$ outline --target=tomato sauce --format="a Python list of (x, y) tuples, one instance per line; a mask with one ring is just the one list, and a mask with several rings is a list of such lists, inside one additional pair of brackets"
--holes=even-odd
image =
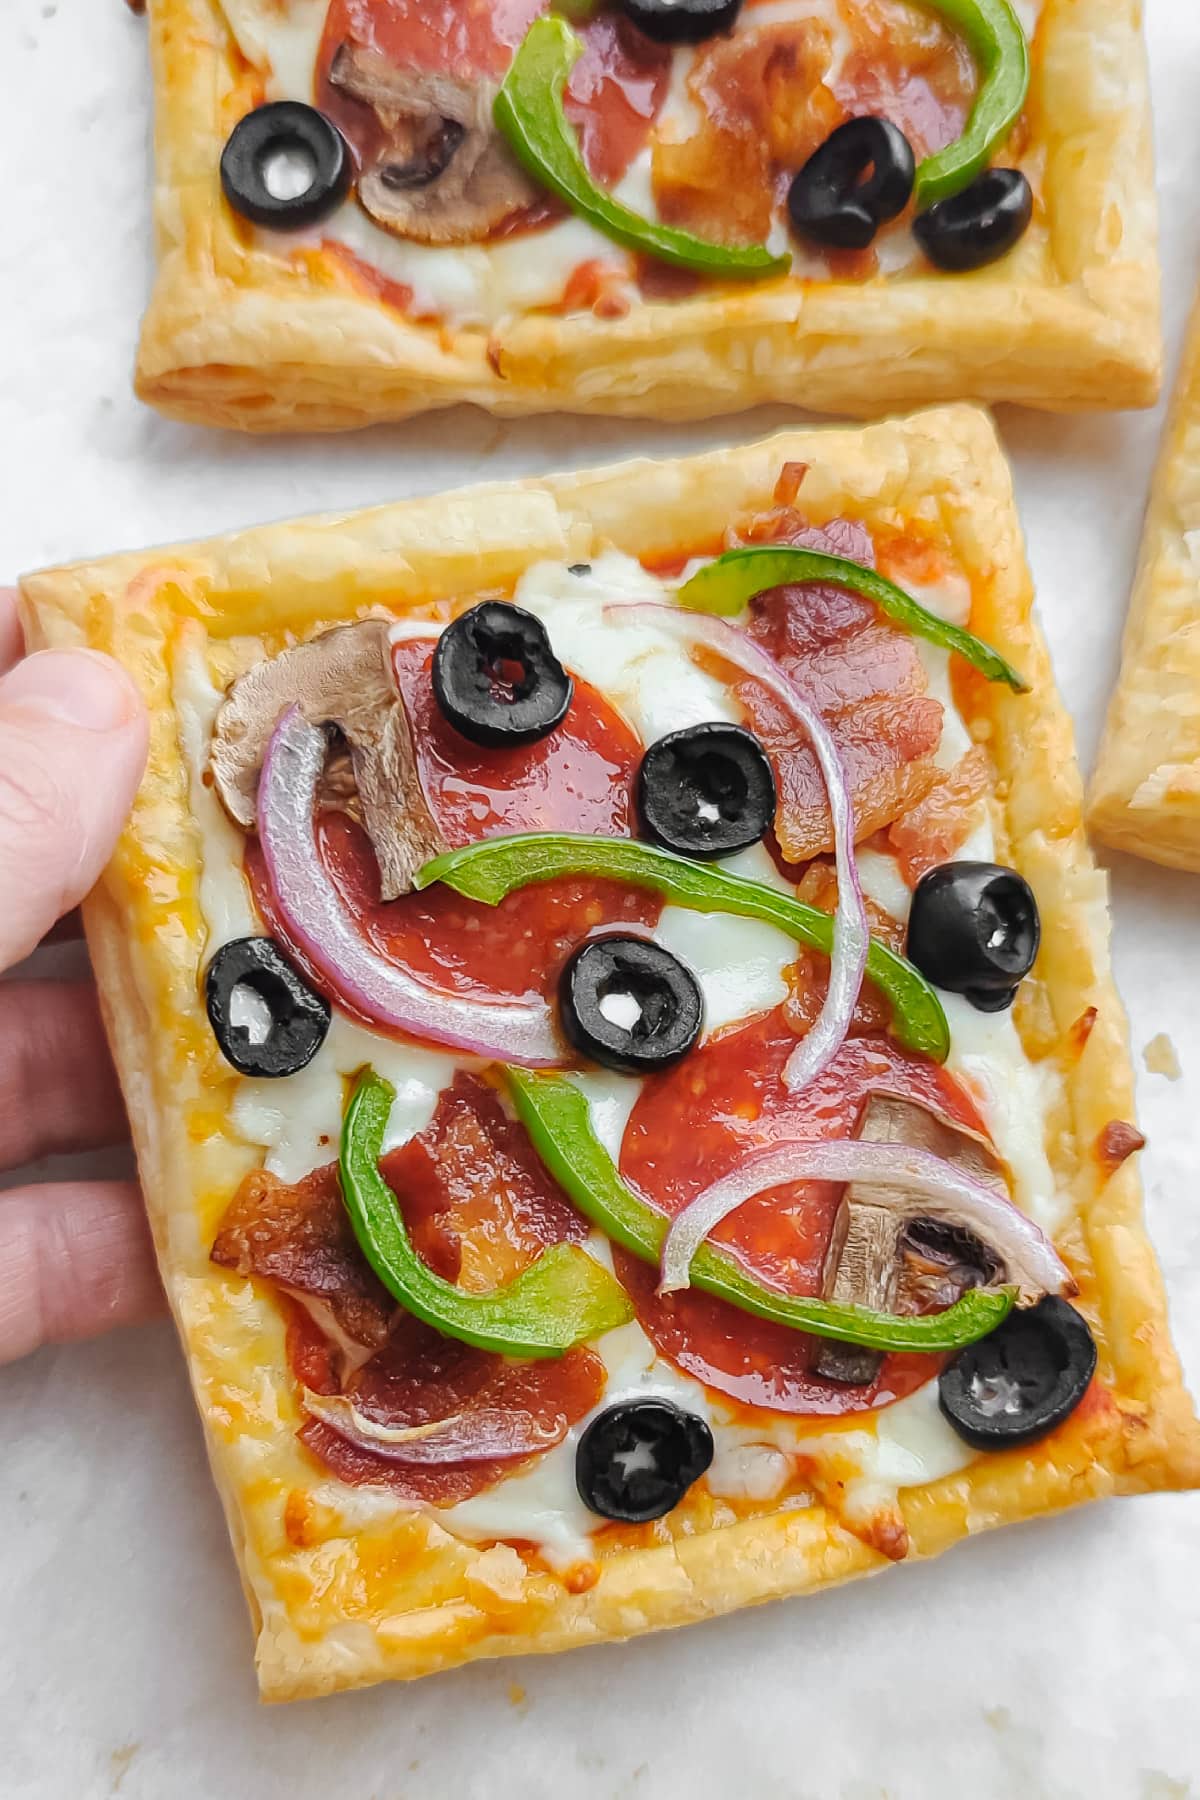
[[(672, 1217), (713, 1182), (734, 1171), (749, 1154), (782, 1142), (852, 1136), (870, 1090), (880, 1088), (929, 1105), (976, 1131), (982, 1124), (966, 1093), (938, 1065), (902, 1049), (884, 1034), (848, 1041), (823, 1075), (797, 1096), (782, 1083), (782, 1070), (797, 1041), (781, 1008), (705, 1044), (676, 1069), (647, 1082), (628, 1122), (620, 1159), (622, 1174), (658, 1208)], [(642, 1325), (660, 1350), (689, 1373), (743, 1404), (792, 1413), (841, 1413), (885, 1404), (920, 1386), (937, 1368), (928, 1356), (889, 1356), (870, 1390), (825, 1381), (813, 1371), (816, 1340), (758, 1319), (696, 1290), (657, 1298), (655, 1270), (618, 1251), (618, 1274), (634, 1300)], [(819, 1294), (824, 1257), (841, 1191), (837, 1184), (809, 1182), (763, 1192), (722, 1222), (711, 1237), (766, 1283), (792, 1295)]]

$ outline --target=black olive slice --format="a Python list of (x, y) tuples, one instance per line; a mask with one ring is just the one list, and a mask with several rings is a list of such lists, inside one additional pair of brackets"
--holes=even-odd
[(788, 189), (788, 211), (795, 230), (801, 235), (829, 247), (858, 250), (868, 247), (882, 224), (900, 214), (911, 196), (915, 175), (915, 156), (905, 135), (886, 119), (868, 115), (852, 119), (837, 128), (800, 169)]
[(742, 0), (620, 0), (621, 9), (633, 24), (651, 39), (666, 43), (695, 43), (733, 28), (741, 8)]
[(286, 960), (271, 937), (248, 937), (225, 944), (213, 957), (204, 976), (207, 1013), (218, 1044), (227, 1061), (242, 1075), (271, 1078), (286, 1077), (304, 1068), (315, 1056), (330, 1029), (331, 1010), (324, 998), (311, 990)]
[(907, 931), (907, 956), (932, 983), (948, 991), (962, 994), (981, 1011), (1001, 1011), (1011, 1003), (1017, 985), (1033, 966), (1040, 943), (1040, 920), (1036, 899), (1026, 880), (1013, 869), (984, 862), (958, 861), (941, 864), (921, 878), (914, 892)]
[(492, 748), (532, 743), (553, 731), (566, 716), (573, 694), (573, 682), (553, 652), (545, 627), (534, 615), (518, 607), (499, 602), (483, 602), (463, 614), (443, 631), (434, 654), (432, 681), (437, 705), (453, 727), (472, 742)]
[(674, 1065), (695, 1045), (703, 1024), (703, 996), (695, 975), (673, 954), (651, 941), (637, 937), (612, 936), (590, 940), (574, 952), (564, 968), (560, 982), (560, 1006), (563, 1029), (570, 1043), (584, 1056), (618, 1072), (652, 1072)]
[(985, 1450), (1025, 1445), (1047, 1435), (1079, 1405), (1095, 1370), (1098, 1355), (1090, 1329), (1078, 1311), (1060, 1298), (1050, 1296), (1028, 1310), (1016, 1310), (990, 1335), (960, 1351), (939, 1375), (939, 1408), (958, 1435), (974, 1448)]
[(256, 224), (281, 231), (306, 229), (328, 216), (344, 200), (353, 179), (353, 161), (341, 133), (328, 117), (311, 106), (299, 102), (281, 101), (261, 105), (238, 122), (225, 145), (220, 164), (222, 187), (231, 207)]
[(997, 168), (988, 170), (963, 191), (933, 205), (913, 222), (914, 235), (928, 259), (941, 269), (950, 272), (965, 272), (980, 268), (1006, 255), (1026, 231), (1032, 216), (1033, 199), (1029, 182), (1019, 170)]
[(581, 1435), (576, 1454), (576, 1486), (586, 1507), (604, 1518), (640, 1524), (662, 1517), (677, 1505), (691, 1485), (711, 1466), (715, 1447), (708, 1423), (665, 1399), (642, 1399), (616, 1403), (599, 1414)]
[(725, 858), (760, 841), (775, 819), (776, 789), (771, 765), (757, 737), (742, 726), (719, 721), (700, 724), (668, 734), (649, 746), (638, 771), (637, 798), (644, 835), (675, 854), (704, 859)]

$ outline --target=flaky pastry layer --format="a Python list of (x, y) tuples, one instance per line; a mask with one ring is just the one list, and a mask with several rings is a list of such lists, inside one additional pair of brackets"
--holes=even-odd
[(467, 400), (504, 415), (558, 410), (682, 419), (786, 400), (811, 410), (866, 415), (916, 403), (972, 397), (1064, 410), (1152, 405), (1162, 376), (1149, 102), (1139, 0), (1043, 0), (1026, 121), (1039, 201), (1033, 227), (1014, 254), (969, 277), (927, 273), (866, 281), (785, 279), (705, 289), (692, 298), (637, 303), (623, 319), (529, 311), (488, 330), (418, 322), (377, 298), (343, 264), (316, 248), (286, 259), (256, 247), (254, 233), (224, 204), (217, 175), (221, 149), (234, 123), (261, 99), (261, 76), (238, 52), (215, 0), (149, 0), (157, 114), (155, 212), (159, 270), (137, 357), (137, 390), (149, 403), (180, 419), (253, 431), (347, 429)]
[(213, 1266), (207, 1256), (216, 1222), (243, 1175), (260, 1159), (229, 1122), (236, 1079), (218, 1053), (199, 998), (206, 932), (197, 896), (202, 854), (172, 700), (170, 662), (180, 641), (250, 639), (270, 649), (381, 605), (397, 612), (488, 591), (505, 593), (533, 561), (589, 561), (608, 546), (656, 560), (711, 542), (715, 525), (768, 506), (783, 462), (806, 463), (802, 506), (813, 523), (851, 515), (875, 530), (919, 531), (944, 547), (971, 581), (971, 620), (1033, 683), (1025, 697), (970, 679), (962, 710), (998, 772), (991, 803), (999, 856), (1019, 866), (1038, 893), (1044, 949), (1017, 1011), (1026, 1051), (1060, 1069), (1062, 1098), (1047, 1137), (1056, 1181), (1077, 1209), (1060, 1241), (1098, 1339), (1102, 1385), (1053, 1436), (1030, 1449), (983, 1457), (961, 1472), (899, 1496), (912, 1556), (930, 1556), (969, 1534), (1097, 1496), (1200, 1483), (1200, 1439), (1167, 1330), (1161, 1280), (1142, 1223), (1138, 1176), (1129, 1161), (1112, 1172), (1096, 1151), (1106, 1123), (1133, 1115), (1125, 1020), (1110, 976), (1105, 884), (1087, 849), (1071, 735), (1037, 626), (1008, 472), (987, 415), (955, 407), (868, 428), (791, 431), (763, 443), (677, 462), (634, 462), (589, 473), (491, 486), (342, 517), (269, 526), (192, 546), (80, 565), (27, 578), (22, 589), (32, 643), (94, 646), (115, 653), (135, 675), (153, 711), (151, 762), (130, 826), (86, 912), (88, 936), (131, 1118), (160, 1259), (253, 1615), (262, 1693), (276, 1700), (441, 1669), (469, 1659), (598, 1643), (814, 1588), (889, 1565), (823, 1504), (720, 1503), (700, 1490), (666, 1522), (597, 1540), (590, 1586), (579, 1592), (507, 1543), (484, 1548), (455, 1538), (428, 1512), (362, 1508), (361, 1491), (340, 1487), (297, 1442), (298, 1400), (285, 1358), (283, 1317), (269, 1290)]
[(1097, 836), (1106, 843), (1169, 866), (1200, 871), (1200, 299), (1191, 321), (1178, 383), (1154, 481), (1123, 645), (1121, 670), (1111, 702), (1090, 795), (1089, 820)]

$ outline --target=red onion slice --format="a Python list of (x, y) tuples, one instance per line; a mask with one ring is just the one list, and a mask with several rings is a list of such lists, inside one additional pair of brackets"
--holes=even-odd
[(372, 949), (349, 913), (320, 856), (315, 829), (315, 798), (327, 751), (327, 736), (294, 706), (282, 715), (269, 741), (263, 763), (258, 796), (259, 835), (274, 897), (289, 935), (334, 992), (363, 1017), (380, 1026), (477, 1056), (527, 1067), (560, 1066), (566, 1059), (547, 1006), (510, 1000), (476, 1001), (428, 987)]
[(766, 689), (795, 718), (810, 742), (825, 784), (833, 823), (838, 893), (827, 995), (817, 1020), (792, 1053), (783, 1071), (784, 1084), (793, 1092), (801, 1090), (827, 1067), (846, 1039), (865, 975), (870, 933), (855, 854), (855, 827), (852, 795), (846, 772), (831, 734), (818, 712), (761, 647), (728, 622), (702, 613), (685, 612), (669, 604), (633, 602), (629, 607), (614, 605), (606, 611), (630, 610), (647, 616), (676, 635), (704, 645)]
[(389, 1428), (361, 1413), (345, 1395), (325, 1396), (305, 1390), (303, 1405), (309, 1416), (330, 1429), (346, 1443), (390, 1463), (431, 1466), (515, 1459), (544, 1451), (560, 1441), (564, 1431), (557, 1425), (545, 1425), (525, 1411), (481, 1408), (415, 1427)]
[(960, 1228), (981, 1240), (1003, 1264), (1006, 1280), (1018, 1286), (1023, 1302), (1048, 1293), (1074, 1292), (1073, 1280), (1048, 1238), (1028, 1216), (989, 1186), (970, 1178), (942, 1158), (901, 1143), (865, 1143), (855, 1139), (778, 1145), (751, 1157), (730, 1175), (709, 1186), (673, 1219), (662, 1250), (660, 1294), (688, 1287), (691, 1261), (699, 1246), (720, 1222), (756, 1195), (775, 1187), (804, 1181), (863, 1182), (912, 1195), (917, 1204), (905, 1209), (905, 1216)]

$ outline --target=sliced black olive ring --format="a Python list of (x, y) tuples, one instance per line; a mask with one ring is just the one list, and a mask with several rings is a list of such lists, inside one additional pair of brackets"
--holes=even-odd
[(205, 1000), (210, 1023), (223, 1056), (241, 1075), (276, 1079), (294, 1074), (308, 1065), (321, 1047), (331, 1026), (331, 1010), (324, 998), (311, 990), (286, 960), (271, 937), (248, 937), (225, 944), (212, 958), (205, 975)]
[(695, 43), (722, 32), (731, 30), (741, 9), (742, 0), (621, 0), (622, 10), (632, 23), (653, 40), (669, 43)]
[(711, 1464), (714, 1452), (713, 1436), (705, 1420), (662, 1398), (618, 1402), (601, 1412), (581, 1435), (576, 1454), (576, 1486), (586, 1507), (603, 1517), (630, 1523), (650, 1522), (670, 1512)]
[(901, 213), (911, 196), (915, 175), (915, 157), (905, 134), (885, 119), (869, 115), (852, 119), (836, 129), (803, 166), (790, 184), (787, 205), (793, 226), (799, 234), (828, 247), (860, 251), (870, 245), (881, 225)]
[(454, 728), (471, 742), (494, 748), (531, 743), (551, 733), (565, 718), (573, 695), (573, 681), (554, 654), (545, 627), (531, 612), (502, 602), (483, 602), (461, 615), (440, 635), (434, 657), (432, 675), (434, 695), (440, 710)]
[(649, 747), (638, 769), (637, 799), (644, 836), (676, 854), (707, 860), (728, 857), (760, 841), (775, 820), (776, 790), (772, 767), (756, 735), (741, 726), (716, 720), (669, 733)]
[(1040, 944), (1040, 918), (1033, 890), (1016, 870), (994, 864), (964, 860), (941, 864), (922, 877), (914, 891), (907, 932), (907, 957), (936, 987), (962, 994), (981, 1011), (999, 1011), (1011, 1004), (1017, 985), (1031, 970)]
[(261, 105), (238, 122), (225, 145), (220, 164), (222, 186), (231, 208), (258, 225), (282, 231), (306, 229), (328, 216), (344, 200), (353, 179), (353, 162), (344, 139), (332, 121), (316, 109), (300, 102), (282, 101)]
[(621, 1073), (653, 1072), (676, 1064), (695, 1045), (703, 1026), (703, 996), (695, 974), (667, 950), (649, 940), (627, 936), (611, 936), (590, 940), (572, 954), (560, 979), (560, 1010), (563, 1029), (573, 1047), (591, 1060)]
[(1098, 1355), (1090, 1329), (1078, 1310), (1053, 1295), (1027, 1310), (1015, 1310), (992, 1334), (960, 1351), (939, 1375), (939, 1408), (958, 1435), (973, 1447), (984, 1451), (1028, 1444), (1046, 1436), (1080, 1404), (1094, 1373)]
[(957, 194), (934, 204), (914, 221), (913, 232), (927, 259), (946, 272), (967, 272), (990, 264), (1008, 253), (1027, 230), (1032, 216), (1032, 191), (1026, 177), (1018, 170), (993, 168)]

